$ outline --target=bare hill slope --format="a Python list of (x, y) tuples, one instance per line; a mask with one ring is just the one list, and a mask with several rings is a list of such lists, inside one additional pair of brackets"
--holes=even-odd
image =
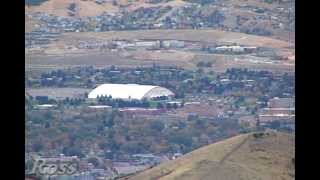
[(37, 6), (26, 6), (25, 8), (26, 12), (43, 12), (54, 15), (59, 16), (67, 17), (69, 12), (68, 8), (71, 4), (75, 4), (76, 14), (77, 17), (83, 17), (96, 16), (101, 14), (104, 12), (118, 12), (121, 6), (127, 7), (128, 10), (133, 10), (137, 9), (141, 7), (148, 8), (146, 7), (160, 6), (158, 5), (165, 6), (169, 5), (173, 7), (180, 6), (186, 4), (183, 0), (177, 0), (155, 4), (148, 3), (143, 0), (138, 0), (133, 2), (126, 0), (118, 0), (116, 4), (112, 3), (112, 1), (106, 1), (105, 3), (99, 4), (92, 0), (49, 0)]
[(199, 149), (185, 155), (175, 160), (160, 165), (129, 178), (135, 180), (150, 180), (154, 179), (169, 180), (173, 179), (194, 180), (268, 180), (285, 180), (294, 179), (294, 136), (292, 135), (281, 133), (269, 132), (267, 133), (246, 134), (233, 137), (228, 139)]

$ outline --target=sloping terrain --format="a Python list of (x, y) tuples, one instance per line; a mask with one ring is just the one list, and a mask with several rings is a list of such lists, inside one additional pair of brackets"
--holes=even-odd
[[(64, 33), (61, 39), (53, 44), (48, 50), (56, 48), (60, 53), (66, 53), (64, 47), (69, 46), (76, 46), (79, 41), (94, 41), (92, 40), (101, 41), (109, 41), (117, 39), (133, 40), (138, 39), (150, 39), (157, 40), (172, 39), (188, 41), (193, 41), (207, 43), (233, 43), (240, 44), (246, 46), (252, 46), (273, 48), (278, 50), (281, 55), (286, 56), (291, 56), (295, 54), (294, 49), (294, 44), (289, 42), (284, 41), (268, 37), (259, 36), (242, 33), (222, 31), (218, 30), (206, 29), (201, 30), (149, 30), (127, 31), (119, 31), (97, 32)], [(60, 45), (58, 48), (58, 44)]]
[(173, 179), (194, 180), (268, 180), (287, 180), (294, 179), (294, 162), (295, 144), (293, 135), (275, 132), (267, 132), (263, 133), (246, 134), (233, 137), (226, 140), (203, 147), (185, 155), (177, 159), (160, 165), (140, 173), (135, 176), (128, 178), (134, 180), (150, 180), (154, 179), (169, 180)]
[(113, 5), (110, 3), (102, 4), (98, 4), (93, 1), (73, 0), (50, 0), (45, 2), (38, 6), (29, 6), (25, 8), (26, 12), (42, 12), (59, 16), (63, 16), (64, 17), (69, 16), (68, 13), (70, 11), (68, 8), (73, 2), (75, 5), (76, 15), (80, 17), (93, 16), (99, 15), (106, 11), (107, 12), (114, 12), (118, 11), (118, 7)]
[(112, 13), (120, 11), (120, 6), (126, 8), (127, 10), (132, 11), (142, 7), (145, 8), (153, 7), (161, 5), (162, 6), (170, 6), (175, 7), (183, 5), (187, 3), (181, 0), (177, 0), (166, 2), (156, 3), (154, 4), (148, 3), (144, 0), (138, 0), (133, 2), (126, 0), (117, 0), (115, 4), (111, 1), (107, 1), (101, 4), (97, 3), (93, 0), (50, 0), (36, 6), (26, 6), (25, 8), (26, 12), (42, 12), (55, 15), (57, 16), (61, 16), (65, 17), (69, 16), (68, 12), (71, 11), (67, 8), (72, 4), (75, 4), (76, 16), (79, 17), (84, 17), (95, 16), (100, 15), (105, 12), (112, 12)]
[[(94, 31), (88, 27), (94, 26), (102, 31), (111, 30), (124, 29), (110, 22), (119, 22), (127, 29), (136, 28), (140, 29), (160, 27), (167, 29), (204, 29), (208, 28), (213, 29), (265, 36), (276, 38), (294, 43), (295, 35), (295, 8), (295, 0), (280, 1), (266, 0), (230, 0), (226, 1), (218, 0), (205, 1), (210, 2), (203, 5), (193, 2), (199, 2), (192, 0), (173, 0), (169, 1), (165, 0), (146, 0), (128, 1), (124, 0), (114, 1), (105, 1), (101, 4), (94, 0), (49, 0), (37, 6), (26, 6), (26, 12), (32, 14), (39, 12), (54, 15), (60, 17), (72, 17), (76, 19), (90, 17), (97, 20), (92, 20), (85, 31)], [(105, 16), (104, 12), (111, 13), (117, 16)]]
[(286, 49), (295, 44), (284, 41), (268, 37), (259, 36), (246, 34), (244, 33), (232, 32), (217, 30), (210, 29), (186, 30), (173, 30), (169, 29), (167, 30), (148, 30), (126, 31), (118, 31), (96, 32), (67, 33), (66, 32), (60, 41), (65, 41), (65, 43), (74, 41), (76, 39), (84, 40), (89, 39), (98, 39), (105, 40), (124, 39), (128, 40), (141, 39), (173, 39), (190, 41), (211, 42), (223, 42), (236, 43), (249, 46), (261, 46), (282, 49)]
[(113, 65), (121, 66), (144, 65), (152, 65), (152, 63), (158, 63), (168, 65), (175, 65), (186, 68), (192, 68), (196, 67), (197, 62), (205, 60), (214, 63), (213, 67), (215, 71), (222, 71), (232, 67), (241, 67), (259, 69), (290, 71), (294, 71), (294, 61), (280, 61), (274, 64), (249, 62), (257, 58), (246, 56), (223, 55), (215, 54), (198, 54), (193, 52), (169, 50), (153, 51), (142, 50), (132, 51), (104, 52), (82, 49), (69, 50), (67, 46), (76, 47), (80, 41), (109, 41), (117, 39), (133, 40), (138, 39), (151, 39), (155, 40), (162, 39), (171, 39), (209, 43), (235, 43), (243, 45), (252, 46), (274, 48), (281, 54), (285, 56), (289, 56), (294, 55), (294, 44), (284, 41), (267, 37), (244, 34), (244, 33), (229, 32), (217, 30), (139, 30), (137, 31), (122, 31), (92, 32), (64, 33), (58, 41), (52, 43), (49, 47), (44, 50), (44, 54), (31, 53), (26, 50), (27, 63), (34, 67), (47, 66), (49, 65), (53, 67), (64, 65), (90, 65), (102, 67)]

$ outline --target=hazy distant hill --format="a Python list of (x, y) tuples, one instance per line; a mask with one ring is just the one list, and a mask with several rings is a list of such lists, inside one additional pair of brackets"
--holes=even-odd
[(177, 159), (150, 169), (128, 179), (139, 180), (149, 180), (156, 179), (167, 180), (171, 179), (182, 180), (253, 180), (287, 180), (294, 179), (295, 175), (294, 170), (295, 170), (294, 159), (295, 147), (294, 136), (292, 135), (282, 133), (268, 132), (270, 133), (258, 134), (247, 134), (236, 136), (220, 142), (212, 144), (189, 153)]
[[(202, 24), (209, 24), (208, 27), (216, 29), (217, 28), (230, 31), (266, 36), (273, 36), (280, 39), (294, 42), (295, 8), (295, 0), (284, 0), (280, 1), (270, 0), (230, 0), (226, 1), (222, 0), (144, 0), (129, 1), (127, 0), (107, 1), (100, 3), (94, 0), (49, 0), (35, 6), (26, 6), (26, 12), (42, 12), (58, 16), (69, 17), (88, 17), (99, 16), (105, 12), (112, 13), (120, 13), (123, 17), (122, 21), (129, 22), (136, 17), (142, 18), (155, 16), (153, 24), (166, 21), (171, 21), (182, 26), (188, 25), (199, 26)], [(165, 13), (157, 13), (156, 9), (166, 8), (170, 7), (171, 9)], [(43, 0), (28, 0), (35, 3), (45, 1)], [(148, 18), (144, 18), (141, 22), (136, 22), (137, 24), (146, 22)]]
[(149, 1), (143, 0), (130, 1), (126, 0), (106, 1), (103, 3), (98, 3), (94, 0), (27, 0), (31, 2), (24, 4), (33, 6), (26, 7), (26, 12), (43, 12), (60, 16), (68, 16), (69, 8), (71, 4), (74, 4), (78, 17), (84, 17), (101, 15), (104, 12), (119, 12), (120, 7), (128, 9), (129, 11), (137, 9), (141, 7), (162, 6), (169, 5), (173, 7), (178, 6), (185, 4), (183, 0), (175, 0), (167, 2), (165, 1), (158, 3), (150, 3)]

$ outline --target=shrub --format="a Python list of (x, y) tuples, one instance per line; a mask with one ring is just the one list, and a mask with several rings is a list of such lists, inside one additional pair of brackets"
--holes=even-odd
[(197, 67), (212, 67), (212, 62), (207, 62), (201, 61), (197, 63)]
[(158, 131), (161, 132), (164, 128), (165, 127), (163, 123), (164, 122), (159, 121), (155, 121), (153, 122), (152, 122), (150, 126), (152, 127), (150, 128)]
[(93, 167), (98, 167), (99, 165), (99, 160), (97, 158), (93, 157), (92, 157), (88, 159), (88, 162), (93, 164), (95, 166)]
[(186, 136), (181, 134), (177, 135), (174, 135), (170, 137), (169, 136), (169, 141), (175, 144), (183, 145), (189, 147), (192, 145), (192, 138), (190, 136)]

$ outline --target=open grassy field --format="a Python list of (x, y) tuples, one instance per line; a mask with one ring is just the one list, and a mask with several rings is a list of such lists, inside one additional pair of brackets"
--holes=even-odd
[(54, 55), (50, 56), (46, 55), (41, 55), (29, 56), (26, 60), (26, 71), (31, 71), (39, 69), (60, 69), (72, 67), (87, 66), (93, 66), (97, 68), (101, 68), (108, 67), (114, 65), (122, 67), (145, 66), (150, 66), (154, 63), (158, 63), (162, 65), (178, 65), (182, 66), (186, 63), (183, 61), (178, 62), (176, 58), (161, 59), (157, 58), (141, 58), (138, 56), (133, 57), (129, 55), (113, 52), (108, 52), (104, 53), (100, 52), (91, 52), (93, 53), (81, 54), (75, 54), (62, 56)]
[(240, 135), (200, 148), (177, 159), (160, 165), (140, 173), (128, 179), (139, 180), (152, 180), (154, 179), (169, 180), (173, 179), (178, 180), (200, 180), (198, 179), (207, 180), (260, 180), (287, 180), (294, 179), (294, 165), (293, 160), (295, 151), (294, 146), (294, 136), (292, 135), (281, 133), (270, 132), (260, 137), (249, 134)]
[(31, 53), (27, 51), (26, 56), (26, 71), (57, 69), (60, 68), (65, 68), (79, 66), (94, 66), (99, 68), (106, 67), (113, 65), (126, 67), (141, 66), (148, 66), (154, 63), (162, 65), (174, 65), (185, 68), (194, 69), (199, 61), (209, 61), (213, 63), (213, 67), (207, 69), (209, 70), (220, 71), (224, 71), (228, 68), (237, 67), (252, 69), (278, 71), (289, 71), (294, 72), (294, 61), (278, 61), (270, 62), (269, 57), (262, 57), (260, 58), (247, 55), (226, 55), (210, 54), (188, 51), (166, 50), (144, 50), (128, 51), (124, 50), (112, 51), (106, 51), (78, 49), (73, 50), (64, 47), (71, 46), (75, 46), (79, 40), (104, 40), (125, 39), (129, 40), (140, 39), (174, 39), (190, 41), (198, 41), (211, 43), (215, 42), (222, 43), (237, 43), (250, 46), (260, 46), (274, 48), (283, 55), (294, 55), (294, 45), (288, 42), (266, 37), (214, 30), (146, 30), (142, 31), (119, 31), (101, 32), (97, 33), (93, 32), (81, 33), (65, 33), (60, 41), (50, 44), (49, 48), (41, 53)]
[(130, 52), (93, 52), (85, 54), (65, 54), (64, 56), (60, 55), (39, 55), (29, 56), (26, 60), (25, 66), (26, 68), (26, 72), (40, 71), (44, 71), (84, 66), (92, 66), (99, 68), (109, 67), (113, 65), (121, 67), (151, 66), (155, 63), (161, 65), (171, 65), (181, 67), (188, 69), (193, 69), (197, 68), (196, 64), (201, 61), (212, 62), (212, 67), (205, 69), (215, 71), (222, 72), (229, 68), (245, 68), (257, 70), (267, 70), (277, 72), (294, 72), (295, 68), (294, 62), (292, 63), (281, 61), (270, 63), (270, 60), (266, 58), (255, 58), (247, 56), (220, 55), (210, 54), (193, 54), (188, 52), (174, 51), (150, 51), (140, 50), (142, 51)]
[(209, 29), (198, 29), (196, 30), (148, 30), (126, 31), (118, 31), (96, 32), (67, 33), (66, 33), (61, 40), (67, 42), (73, 41), (76, 39), (99, 39), (104, 40), (125, 39), (129, 40), (138, 39), (172, 39), (192, 41), (211, 42), (224, 42), (237, 43), (250, 46), (260, 46), (276, 48), (281, 49), (293, 49), (289, 47), (294, 45), (294, 44), (284, 41), (267, 37), (252, 35), (241, 33)]

